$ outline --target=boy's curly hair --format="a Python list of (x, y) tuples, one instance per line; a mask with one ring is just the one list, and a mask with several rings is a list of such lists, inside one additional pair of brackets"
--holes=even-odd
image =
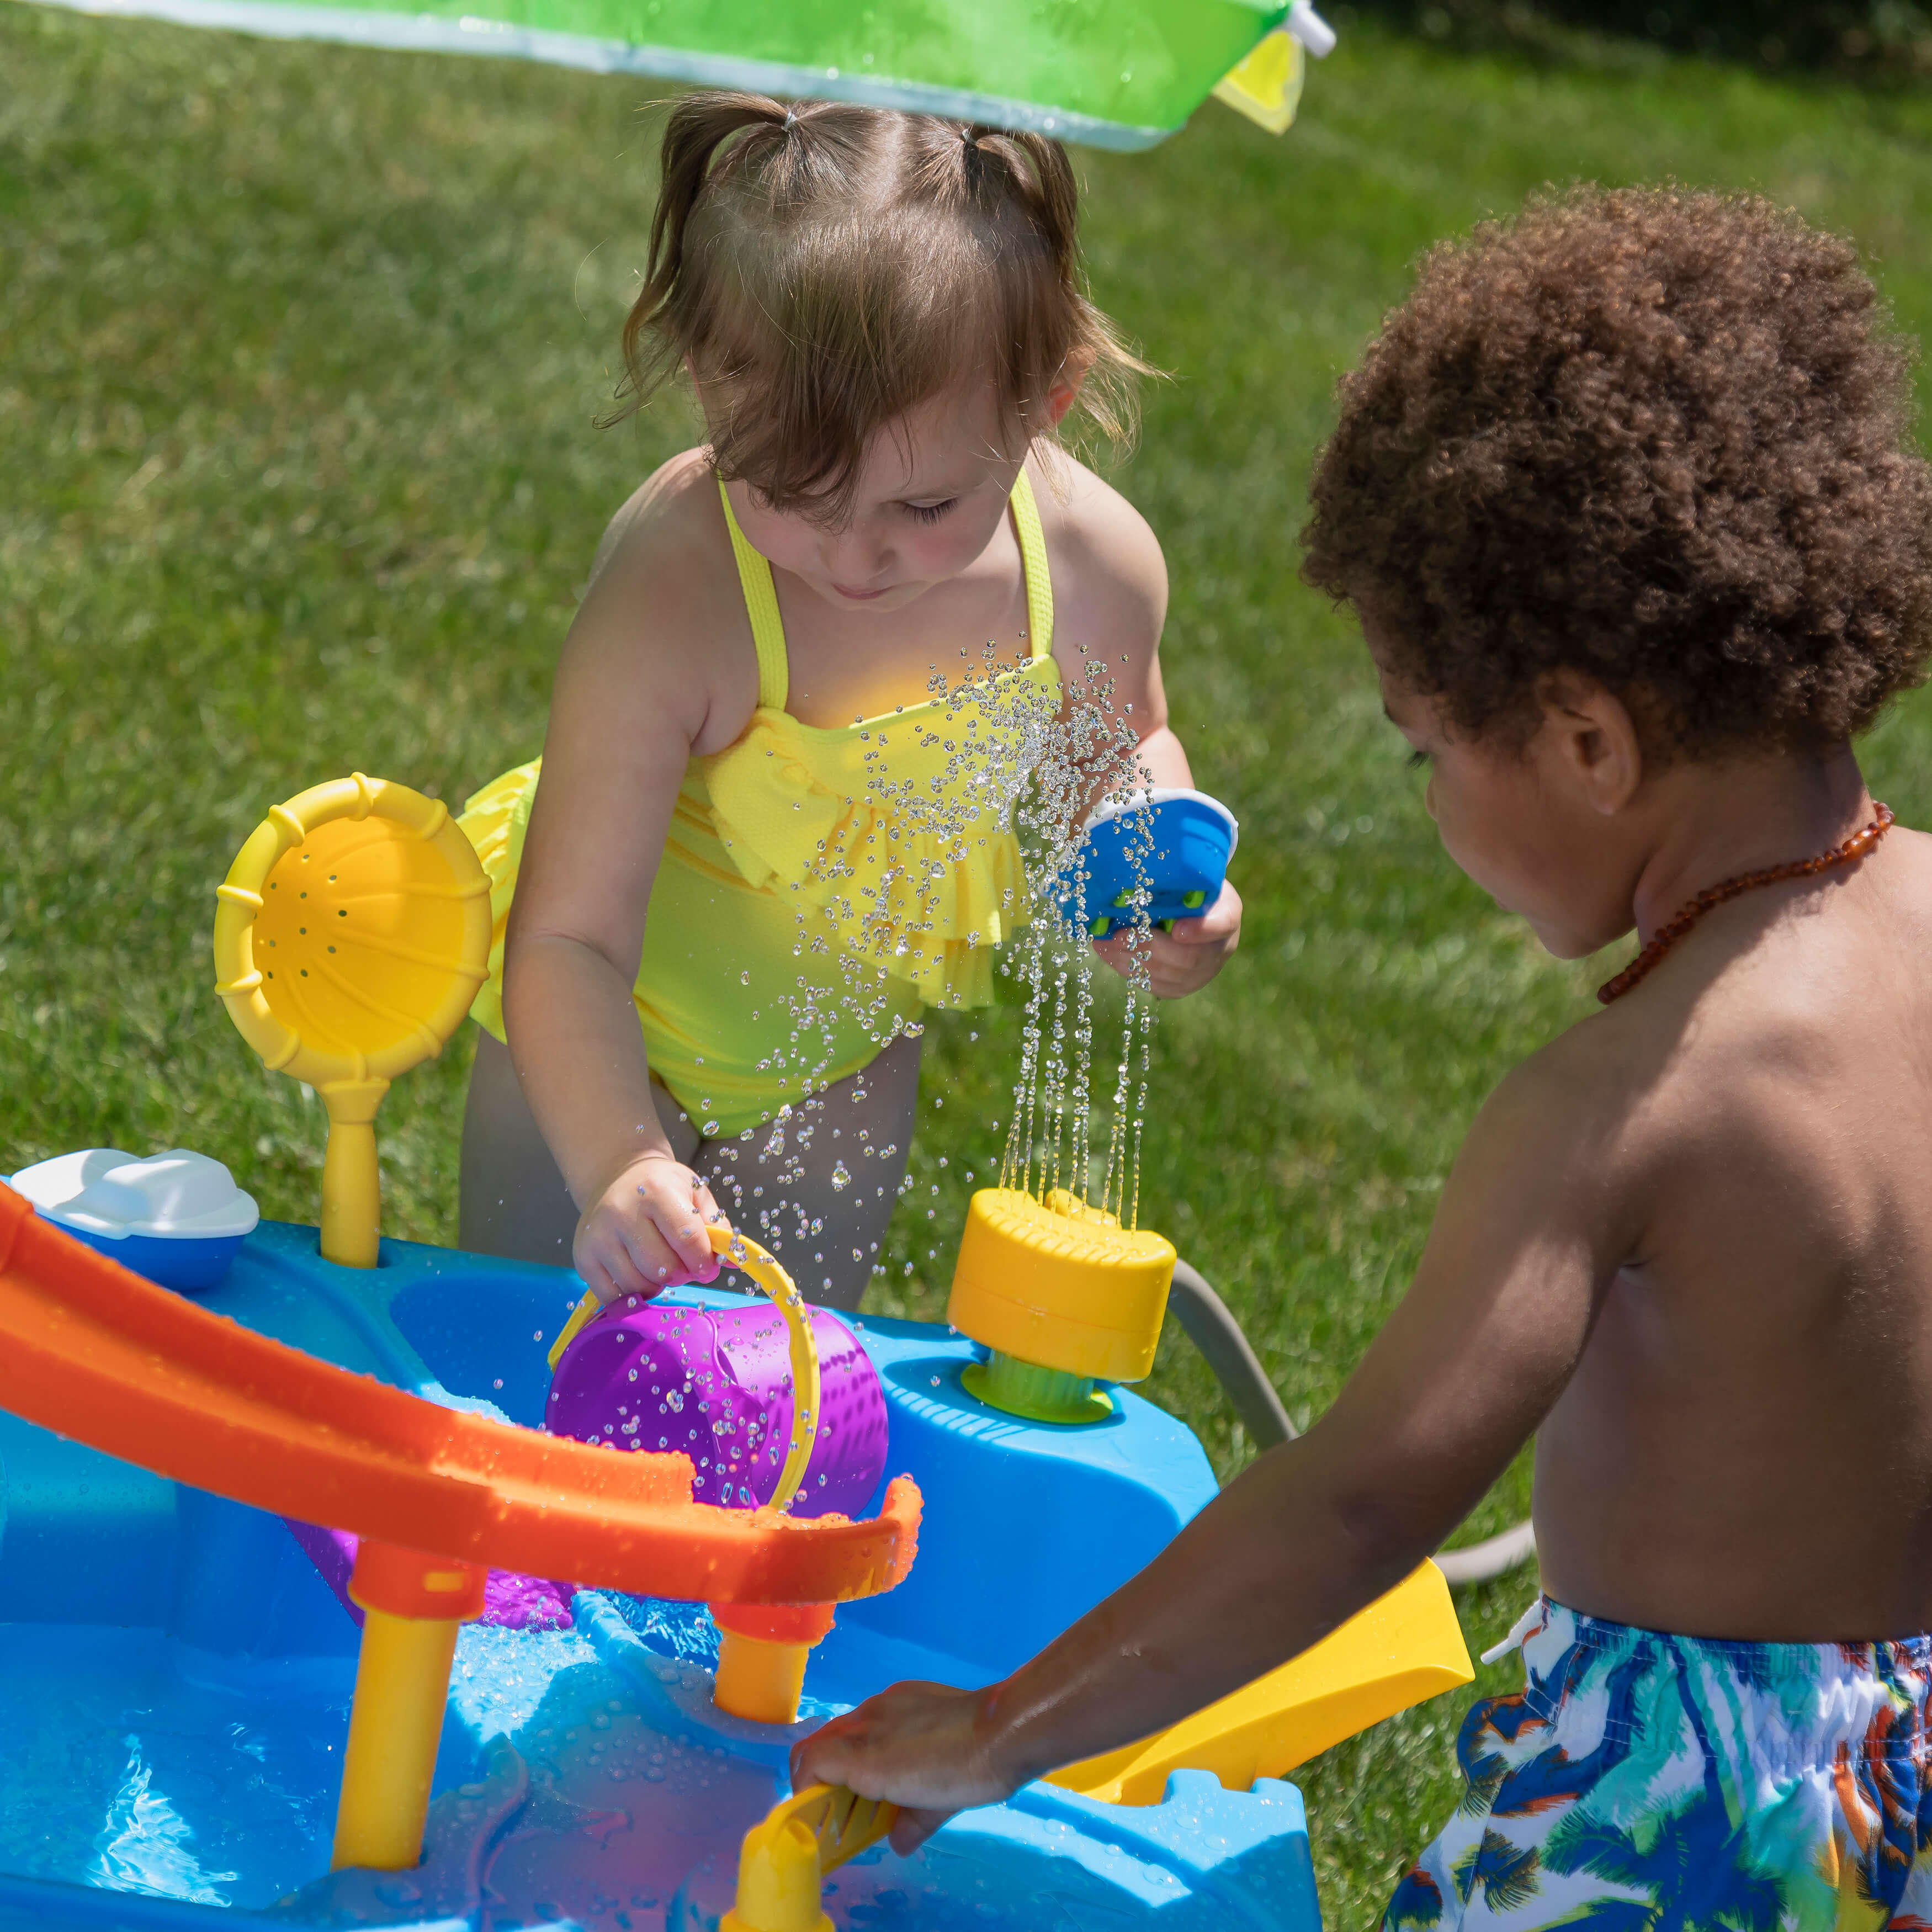
[(1318, 461), (1304, 574), (1315, 586), (1366, 609), (1402, 677), (1443, 704), (1456, 729), (1522, 742), (1533, 727), (1540, 678), (1568, 667), (1630, 695), (1657, 751), (1700, 755), (1754, 742), (1796, 748), (1830, 744), (1869, 724), (1889, 695), (1922, 680), (1932, 641), (1932, 469), (1909, 445), (1908, 352), (1884, 327), (1877, 296), (1850, 244), (1760, 200), (1702, 193), (1587, 188), (1534, 200), (1519, 218), (1430, 251), (1414, 288), (1340, 386), (1341, 419)]

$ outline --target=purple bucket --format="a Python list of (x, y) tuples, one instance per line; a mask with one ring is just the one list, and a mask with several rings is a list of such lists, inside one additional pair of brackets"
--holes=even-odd
[[(606, 1308), (573, 1340), (559, 1361), (551, 1384), (544, 1425), (550, 1432), (632, 1450), (683, 1451), (694, 1464), (695, 1501), (748, 1508), (770, 1501), (783, 1469), (793, 1423), (792, 1381), (786, 1324), (776, 1308), (761, 1298), (741, 1307), (686, 1306), (631, 1296)], [(876, 1371), (850, 1329), (829, 1310), (809, 1309), (821, 1382), (820, 1428), (791, 1514), (801, 1516), (861, 1514), (878, 1488), (887, 1452), (887, 1410)]]

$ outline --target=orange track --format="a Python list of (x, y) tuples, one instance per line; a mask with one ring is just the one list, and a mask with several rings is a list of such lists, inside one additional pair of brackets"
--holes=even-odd
[(722, 1603), (826, 1603), (878, 1594), (900, 1580), (914, 1556), (921, 1499), (909, 1478), (893, 1480), (877, 1520), (797, 1520), (693, 1503), (692, 1464), (685, 1455), (606, 1450), (448, 1409), (269, 1340), (138, 1276), (63, 1232), (0, 1184), (0, 1408), (169, 1478), (254, 1506), (437, 1556), (639, 1594)]

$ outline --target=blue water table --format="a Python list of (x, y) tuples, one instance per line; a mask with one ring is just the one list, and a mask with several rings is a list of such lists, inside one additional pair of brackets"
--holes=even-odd
[[(572, 1927), (625, 1932), (821, 1932), (825, 1927), (1060, 1932), (1102, 1924), (1316, 1932), (1319, 1924), (1300, 1795), (1279, 1774), (1362, 1724), (1470, 1677), (1441, 1575), (1430, 1565), (1306, 1655), (1180, 1726), (956, 1819), (910, 1858), (880, 1841), (888, 1816), (824, 1789), (788, 1793), (788, 1752), (811, 1724), (900, 1678), (995, 1682), (1145, 1564), (1216, 1490), (1199, 1443), (1130, 1387), (1151, 1365), (1174, 1251), (1073, 1200), (984, 1190), (972, 1202), (946, 1327), (854, 1316), (843, 1353), (813, 1350), (799, 1304), (771, 1304), (772, 1346), (789, 1350), (791, 1424), (733, 1453), (801, 1483), (847, 1378), (875, 1384), (884, 1439), (878, 1490), (846, 1518), (693, 1500), (694, 1459), (642, 1440), (622, 1450), (538, 1432), (555, 1394), (548, 1356), (584, 1294), (574, 1274), (380, 1238), (363, 1248), (368, 1173), (352, 1136), (349, 1209), (326, 1199), (320, 1228), (262, 1221), (191, 1296), (158, 1286), (72, 1239), (50, 1210), (0, 1190), (0, 1928)], [(720, 1652), (735, 1640), (798, 1663), (788, 1706), (746, 1716), (726, 1707)], [(271, 815), (280, 849), (224, 906), (272, 905), (310, 832), (297, 799)], [(739, 1292), (680, 1288), (656, 1304), (691, 1324), (746, 1306)], [(632, 1420), (717, 1395), (702, 1369)], [(374, 1128), (364, 1088), (331, 1109), (338, 1126)], [(759, 1279), (766, 1259), (718, 1230), (720, 1251)], [(250, 971), (231, 951), (221, 973), (230, 1000)], [(330, 1537), (355, 1552), (332, 1574)]]

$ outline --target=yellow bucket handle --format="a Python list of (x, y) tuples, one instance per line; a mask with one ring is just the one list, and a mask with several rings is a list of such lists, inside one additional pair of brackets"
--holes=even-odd
[[(722, 1223), (713, 1223), (706, 1229), (712, 1250), (750, 1278), (774, 1302), (787, 1325), (794, 1396), (793, 1417), (788, 1450), (776, 1488), (766, 1508), (781, 1513), (788, 1507), (802, 1483), (817, 1431), (821, 1393), (820, 1368), (812, 1324), (803, 1298), (782, 1264), (764, 1246)], [(548, 1353), (548, 1365), (554, 1373), (566, 1347), (604, 1306), (588, 1289)]]

